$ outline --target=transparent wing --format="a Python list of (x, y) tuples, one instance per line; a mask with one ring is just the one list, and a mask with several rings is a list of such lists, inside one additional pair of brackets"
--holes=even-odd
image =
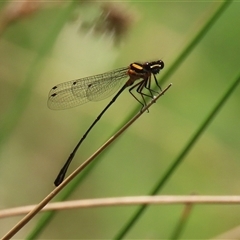
[(112, 94), (118, 89), (122, 82), (120, 80), (128, 76), (127, 69), (128, 71), (128, 67), (117, 69), (116, 70), (101, 74), (97, 75), (76, 80), (74, 80), (62, 83), (55, 86), (50, 90), (48, 98), (48, 107), (51, 109), (55, 109), (57, 110), (71, 108), (85, 103), (89, 101), (98, 101), (104, 99)]
[(87, 91), (86, 92), (88, 100), (93, 101), (98, 101), (106, 98), (113, 94), (122, 84), (122, 79), (128, 76), (127, 72), (128, 68), (121, 68), (123, 69), (119, 69), (103, 74), (103, 78), (96, 79), (96, 81), (92, 81), (92, 82), (88, 87)]

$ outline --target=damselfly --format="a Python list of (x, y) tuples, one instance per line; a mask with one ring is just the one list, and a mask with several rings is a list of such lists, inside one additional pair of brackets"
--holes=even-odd
[[(82, 137), (70, 155), (65, 164), (60, 171), (54, 183), (57, 187), (63, 180), (68, 168), (78, 149), (93, 127), (100, 119), (105, 112), (115, 101), (118, 97), (127, 87), (131, 86), (129, 90), (130, 94), (142, 105), (142, 109), (146, 104), (145, 96), (146, 97), (154, 98), (154, 93), (158, 93), (151, 88), (151, 77), (153, 76), (155, 82), (160, 91), (161, 89), (155, 76), (164, 68), (164, 63), (161, 59), (156, 61), (143, 63), (143, 64), (134, 62), (127, 67), (117, 69), (112, 71), (97, 75), (67, 82), (62, 83), (53, 87), (50, 91), (48, 99), (48, 107), (51, 109), (62, 109), (71, 108), (85, 103), (89, 101), (99, 101), (111, 95), (118, 89), (121, 84), (121, 80), (128, 77), (128, 79), (109, 103), (98, 116)], [(141, 96), (141, 100), (132, 92), (133, 88)], [(139, 81), (135, 83), (138, 79)]]

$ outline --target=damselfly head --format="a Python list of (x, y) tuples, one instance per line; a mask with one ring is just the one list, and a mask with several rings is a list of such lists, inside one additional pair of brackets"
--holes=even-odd
[(153, 74), (158, 74), (160, 71), (161, 70), (164, 68), (164, 62), (161, 60), (156, 60), (158, 61), (148, 62), (144, 63), (143, 66), (145, 69)]

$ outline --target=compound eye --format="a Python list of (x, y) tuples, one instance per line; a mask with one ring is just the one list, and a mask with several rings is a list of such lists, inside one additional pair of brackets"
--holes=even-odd
[(165, 68), (164, 67), (164, 62), (161, 60), (158, 61), (159, 67), (161, 69)]

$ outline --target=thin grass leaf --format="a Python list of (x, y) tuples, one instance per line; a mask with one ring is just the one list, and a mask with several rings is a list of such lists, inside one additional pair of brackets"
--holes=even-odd
[[(207, 127), (214, 118), (216, 114), (230, 96), (238, 84), (240, 79), (237, 78), (220, 100), (216, 106), (200, 126), (199, 128), (183, 149), (179, 156), (174, 160), (172, 165), (166, 172), (163, 176), (156, 184), (150, 192), (149, 195), (153, 195), (157, 194), (171, 176), (177, 169), (180, 164), (184, 159), (187, 154), (202, 134), (203, 134)], [(213, 25), (225, 11), (232, 1), (226, 1), (216, 8), (215, 12), (211, 12), (209, 16), (203, 24), (199, 28), (196, 33), (189, 42), (184, 49), (169, 68), (169, 71), (166, 72), (161, 81), (161, 82), (165, 82), (177, 69), (183, 61), (191, 52), (203, 38)], [(128, 232), (133, 226), (136, 222), (141, 216), (147, 208), (147, 205), (143, 205), (138, 209), (132, 217), (125, 225), (115, 237), (114, 239), (122, 239)]]

